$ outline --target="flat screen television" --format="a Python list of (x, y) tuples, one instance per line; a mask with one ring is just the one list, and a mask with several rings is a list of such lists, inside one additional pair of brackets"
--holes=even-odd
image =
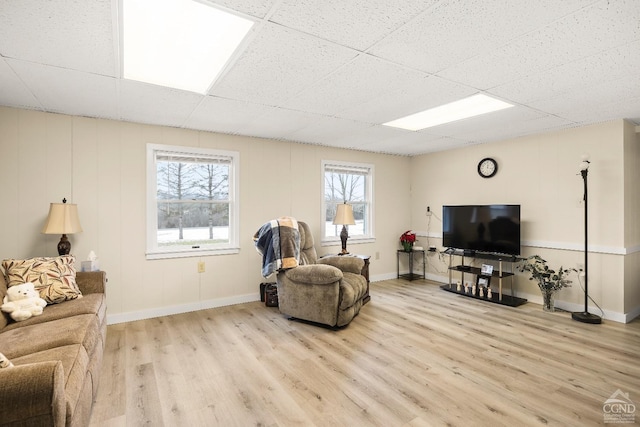
[(461, 205), (457, 206), (443, 206), (443, 246), (452, 248), (483, 252), (516, 255), (520, 255), (520, 205)]

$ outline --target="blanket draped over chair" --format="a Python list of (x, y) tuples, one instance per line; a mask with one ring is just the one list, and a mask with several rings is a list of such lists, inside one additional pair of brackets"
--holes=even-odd
[(254, 234), (253, 238), (257, 251), (263, 256), (262, 267), (262, 275), (266, 278), (275, 272), (280, 270), (293, 268), (299, 266), (300, 250), (300, 237), (297, 220), (292, 217), (280, 217), (266, 223)]

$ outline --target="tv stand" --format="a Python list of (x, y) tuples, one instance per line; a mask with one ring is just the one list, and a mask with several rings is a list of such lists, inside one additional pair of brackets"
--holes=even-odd
[[(449, 283), (441, 286), (441, 289), (469, 297), (509, 306), (516, 307), (526, 303), (526, 299), (513, 296), (513, 263), (521, 261), (519, 257), (511, 255), (475, 252), (471, 257), (461, 250), (449, 249), (445, 251), (449, 256)], [(489, 274), (484, 274), (480, 268), (465, 265), (465, 256), (478, 259), (482, 259), (498, 261), (498, 269)], [(465, 283), (465, 273), (477, 276), (473, 286), (468, 287), (466, 291), (462, 288), (458, 290), (457, 285), (453, 283), (452, 272), (460, 272), (462, 285)], [(484, 278), (490, 281), (495, 278), (498, 283), (498, 293), (492, 292), (491, 298), (487, 294), (487, 289), (495, 289), (495, 287), (491, 287), (491, 281), (482, 293), (475, 285), (478, 282), (477, 277)], [(503, 282), (506, 278), (510, 278), (510, 294), (503, 294)], [(457, 265), (453, 265), (454, 256), (461, 256), (461, 264)], [(508, 266), (509, 271), (505, 271), (505, 266)]]

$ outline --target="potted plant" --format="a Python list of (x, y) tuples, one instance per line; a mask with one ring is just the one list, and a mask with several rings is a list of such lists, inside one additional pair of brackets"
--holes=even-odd
[(413, 244), (415, 243), (416, 239), (416, 234), (409, 230), (404, 233), (400, 236), (400, 241), (403, 247), (404, 251), (408, 252), (412, 251)]
[(566, 269), (561, 266), (557, 271), (548, 267), (546, 260), (537, 255), (533, 255), (525, 259), (518, 267), (519, 272), (529, 272), (531, 276), (528, 280), (536, 280), (543, 297), (543, 311), (555, 311), (555, 293), (559, 290), (565, 287), (570, 287), (572, 282), (568, 277), (573, 272), (577, 272), (577, 270), (572, 268)]

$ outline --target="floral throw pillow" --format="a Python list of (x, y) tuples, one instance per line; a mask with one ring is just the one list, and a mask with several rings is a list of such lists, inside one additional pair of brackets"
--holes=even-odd
[(16, 259), (7, 259), (2, 262), (8, 287), (28, 282), (32, 282), (42, 298), (49, 304), (58, 303), (83, 297), (76, 283), (75, 257), (71, 254), (57, 257), (41, 257), (22, 260)]

